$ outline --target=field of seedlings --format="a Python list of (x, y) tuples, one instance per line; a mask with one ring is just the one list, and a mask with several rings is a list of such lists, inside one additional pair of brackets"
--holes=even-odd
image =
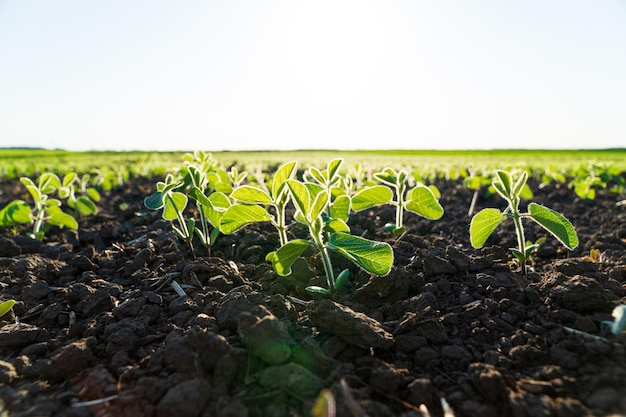
[(0, 151), (0, 416), (233, 417), (351, 416), (562, 417), (626, 415), (626, 150), (584, 151), (300, 151), (296, 152), (88, 153), (10, 149)]

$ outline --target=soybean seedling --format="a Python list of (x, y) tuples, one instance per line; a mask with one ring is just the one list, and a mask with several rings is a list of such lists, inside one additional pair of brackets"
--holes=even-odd
[(351, 235), (350, 230), (344, 221), (322, 215), (329, 209), (329, 193), (320, 185), (313, 183), (306, 183), (290, 178), (286, 183), (296, 208), (295, 221), (308, 227), (311, 240), (295, 239), (290, 241), (276, 251), (269, 253), (265, 259), (272, 262), (274, 269), (279, 275), (286, 276), (291, 273), (291, 264), (312, 244), (321, 254), (327, 282), (327, 288), (316, 286), (305, 287), (309, 292), (327, 295), (332, 295), (337, 291), (347, 282), (349, 270), (342, 271), (336, 278), (332, 265), (329, 251), (334, 251), (342, 255), (364, 270), (375, 275), (382, 276), (386, 275), (390, 272), (393, 262), (393, 253), (389, 243), (377, 242)]
[[(277, 230), (281, 247), (288, 243), (286, 217), (286, 208), (290, 200), (290, 194), (285, 182), (294, 176), (296, 171), (296, 162), (292, 161), (280, 166), (272, 178), (271, 187), (262, 188), (250, 185), (240, 185), (232, 191), (231, 197), (238, 201), (227, 209), (221, 217), (220, 230), (225, 234), (233, 233), (249, 223), (269, 221)], [(269, 207), (273, 208), (275, 215), (270, 214)]]
[(570, 250), (578, 247), (578, 237), (572, 224), (561, 214), (547, 207), (534, 203), (529, 204), (527, 213), (520, 212), (519, 208), (521, 192), (527, 181), (528, 177), (527, 171), (523, 171), (519, 178), (514, 183), (510, 172), (498, 170), (492, 185), (498, 194), (506, 200), (508, 205), (504, 211), (493, 208), (486, 208), (482, 210), (473, 217), (470, 224), (470, 238), (473, 248), (483, 247), (489, 237), (503, 220), (508, 217), (512, 218), (514, 223), (517, 237), (518, 247), (509, 249), (520, 264), (523, 276), (527, 274), (526, 263), (531, 257), (532, 253), (539, 247), (538, 243), (527, 245), (525, 238), (522, 220), (528, 218), (534, 221), (546, 230)]
[(13, 307), (15, 303), (15, 301), (11, 299), (10, 299), (0, 303), (0, 317), (1, 317), (8, 313)]
[(386, 168), (379, 172), (375, 173), (374, 178), (386, 185), (378, 185), (362, 188), (352, 198), (352, 209), (356, 212), (378, 205), (389, 204), (396, 205), (395, 223), (386, 224), (384, 229), (396, 236), (402, 236), (406, 231), (404, 224), (404, 212), (408, 211), (419, 215), (427, 219), (434, 220), (441, 218), (445, 214), (436, 194), (437, 190), (428, 187), (421, 183), (416, 184), (413, 188), (409, 188), (409, 175), (405, 170), (397, 171), (391, 168)]
[(20, 178), (20, 180), (26, 187), (34, 202), (32, 209), (29, 204), (22, 200), (15, 200), (11, 202), (0, 211), (0, 226), (6, 227), (11, 226), (15, 227), (18, 224), (33, 224), (32, 232), (30, 236), (38, 240), (42, 240), (51, 226), (66, 227), (74, 230), (78, 229), (78, 224), (75, 218), (61, 210), (62, 201), (52, 196), (62, 187), (61, 181), (57, 175), (52, 173), (42, 173), (36, 182), (27, 177)]

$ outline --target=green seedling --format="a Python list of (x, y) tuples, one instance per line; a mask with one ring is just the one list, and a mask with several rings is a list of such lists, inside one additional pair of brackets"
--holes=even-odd
[(489, 237), (506, 217), (512, 218), (515, 225), (518, 247), (509, 249), (520, 264), (523, 276), (527, 274), (526, 263), (530, 258), (533, 252), (540, 246), (536, 243), (528, 245), (525, 238), (522, 222), (523, 218), (530, 218), (550, 233), (570, 250), (578, 247), (578, 237), (572, 224), (561, 214), (547, 207), (534, 203), (528, 204), (528, 213), (521, 213), (519, 209), (521, 192), (528, 178), (527, 172), (523, 171), (519, 178), (514, 183), (510, 172), (499, 170), (492, 184), (498, 194), (506, 200), (508, 204), (504, 212), (494, 208), (485, 208), (473, 217), (470, 226), (470, 238), (473, 248), (483, 247)]
[(350, 186), (344, 181), (345, 177), (341, 176), (339, 172), (344, 159), (335, 159), (330, 161), (325, 169), (321, 170), (314, 167), (309, 168), (303, 175), (304, 181), (319, 185), (328, 196), (328, 203), (324, 215), (329, 218), (337, 219), (347, 223), (350, 210), (351, 200), (347, 192)]
[[(238, 202), (229, 207), (222, 215), (219, 229), (225, 234), (231, 234), (250, 223), (270, 221), (277, 230), (281, 247), (288, 243), (286, 216), (286, 209), (290, 199), (290, 194), (285, 182), (296, 174), (296, 162), (291, 161), (278, 168), (271, 181), (271, 186), (262, 188), (250, 185), (240, 185), (232, 191), (231, 197)], [(275, 215), (270, 214), (269, 207), (273, 209)]]
[(374, 178), (386, 185), (378, 185), (362, 188), (352, 198), (352, 209), (356, 212), (378, 205), (389, 204), (395, 205), (396, 209), (395, 223), (386, 224), (384, 229), (396, 236), (403, 235), (406, 231), (404, 224), (404, 211), (412, 212), (432, 221), (443, 217), (444, 211), (438, 200), (438, 190), (433, 187), (428, 187), (420, 182), (410, 189), (408, 172), (402, 170), (398, 172), (390, 168), (386, 168), (380, 172), (375, 173)]
[(1, 317), (8, 313), (13, 307), (15, 303), (15, 301), (11, 299), (0, 303), (0, 317)]
[(626, 305), (619, 305), (613, 310), (612, 315), (615, 321), (601, 321), (601, 329), (602, 333), (611, 333), (615, 335), (621, 334), (626, 332)]
[(100, 201), (100, 196), (97, 190), (90, 186), (90, 177), (87, 173), (81, 177), (74, 173), (68, 173), (63, 177), (62, 186), (58, 191), (60, 197), (67, 200), (67, 205), (74, 210), (76, 216), (81, 216), (93, 215), (97, 213), (97, 209), (96, 202)]
[(45, 173), (40, 175), (36, 183), (28, 177), (21, 177), (20, 180), (26, 187), (34, 202), (34, 208), (22, 200), (15, 200), (10, 203), (0, 211), (0, 226), (5, 227), (14, 227), (20, 224), (33, 224), (32, 234), (28, 234), (35, 239), (42, 240), (52, 226), (67, 227), (74, 230), (78, 229), (78, 224), (75, 218), (61, 210), (62, 200), (53, 197), (63, 186), (58, 176), (52, 173)]
[(157, 210), (163, 208), (162, 218), (171, 222), (177, 221), (177, 224), (172, 224), (172, 228), (174, 232), (180, 239), (189, 244), (192, 254), (194, 251), (192, 242), (195, 225), (195, 220), (191, 218), (185, 220), (184, 213), (188, 203), (188, 198), (186, 194), (176, 190), (183, 186), (183, 181), (175, 181), (173, 174), (168, 174), (165, 178), (163, 182), (157, 182), (157, 191), (144, 199), (144, 204), (148, 209)]
[[(144, 204), (147, 208), (155, 210), (163, 208), (162, 217), (166, 220), (173, 222), (172, 227), (174, 232), (180, 239), (188, 244), (195, 257), (193, 239), (196, 235), (210, 256), (210, 249), (218, 237), (220, 220), (223, 213), (231, 204), (230, 200), (226, 194), (215, 190), (214, 183), (210, 182), (210, 177), (215, 179), (214, 162), (207, 154), (196, 152), (194, 156), (186, 155), (193, 161), (186, 161), (186, 167), (181, 171), (183, 178), (177, 182), (172, 174), (167, 174), (164, 182), (158, 182), (156, 192), (144, 200)], [(199, 217), (198, 221), (193, 218), (185, 218), (185, 212), (190, 199), (195, 203)]]
[(272, 262), (275, 271), (282, 276), (288, 276), (291, 272), (291, 265), (311, 244), (321, 253), (328, 287), (310, 286), (305, 289), (310, 292), (328, 295), (332, 295), (346, 283), (349, 275), (349, 270), (344, 270), (336, 278), (332, 265), (329, 251), (337, 252), (351, 261), (364, 270), (375, 275), (382, 276), (386, 275), (390, 272), (393, 262), (393, 253), (389, 244), (371, 241), (367, 239), (351, 235), (349, 227), (343, 220), (325, 216), (330, 204), (328, 191), (318, 184), (289, 179), (286, 183), (296, 208), (295, 221), (306, 226), (311, 236), (311, 240), (295, 239), (290, 241), (276, 251), (269, 253), (265, 259)]

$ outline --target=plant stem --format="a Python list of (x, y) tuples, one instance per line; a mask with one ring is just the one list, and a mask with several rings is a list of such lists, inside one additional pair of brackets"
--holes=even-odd
[(280, 247), (284, 246), (288, 241), (288, 238), (286, 232), (287, 228), (285, 218), (285, 207), (280, 205), (276, 205), (277, 223), (275, 225), (279, 235)]
[(404, 193), (405, 189), (404, 184), (398, 184), (396, 187), (397, 196), (396, 217), (396, 228), (398, 229), (403, 226), (404, 198)]
[[(332, 265), (329, 254), (323, 241), (323, 237), (321, 227), (319, 231), (315, 230), (312, 234), (316, 245), (322, 256), (328, 286), (331, 293), (335, 293), (335, 287), (334, 282), (335, 282), (333, 270)], [(311, 231), (314, 231), (313, 227), (311, 227)]]
[(525, 242), (525, 237), (522, 222), (521, 215), (518, 208), (519, 202), (518, 198), (514, 201), (511, 201), (513, 219), (515, 224), (517, 237), (518, 241), (518, 247), (523, 257), (521, 261), (521, 267), (522, 275), (526, 276), (526, 261), (525, 257), (526, 253)]

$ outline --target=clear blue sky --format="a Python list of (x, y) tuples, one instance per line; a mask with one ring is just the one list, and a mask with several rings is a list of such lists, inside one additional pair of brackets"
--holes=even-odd
[(341, 149), (412, 148), (585, 148), (626, 146), (626, 2), (622, 0), (450, 0), (258, 1), (110, 0), (98, 1), (0, 0), (0, 146), (33, 146), (79, 150), (104, 149), (211, 150), (325, 148)]

